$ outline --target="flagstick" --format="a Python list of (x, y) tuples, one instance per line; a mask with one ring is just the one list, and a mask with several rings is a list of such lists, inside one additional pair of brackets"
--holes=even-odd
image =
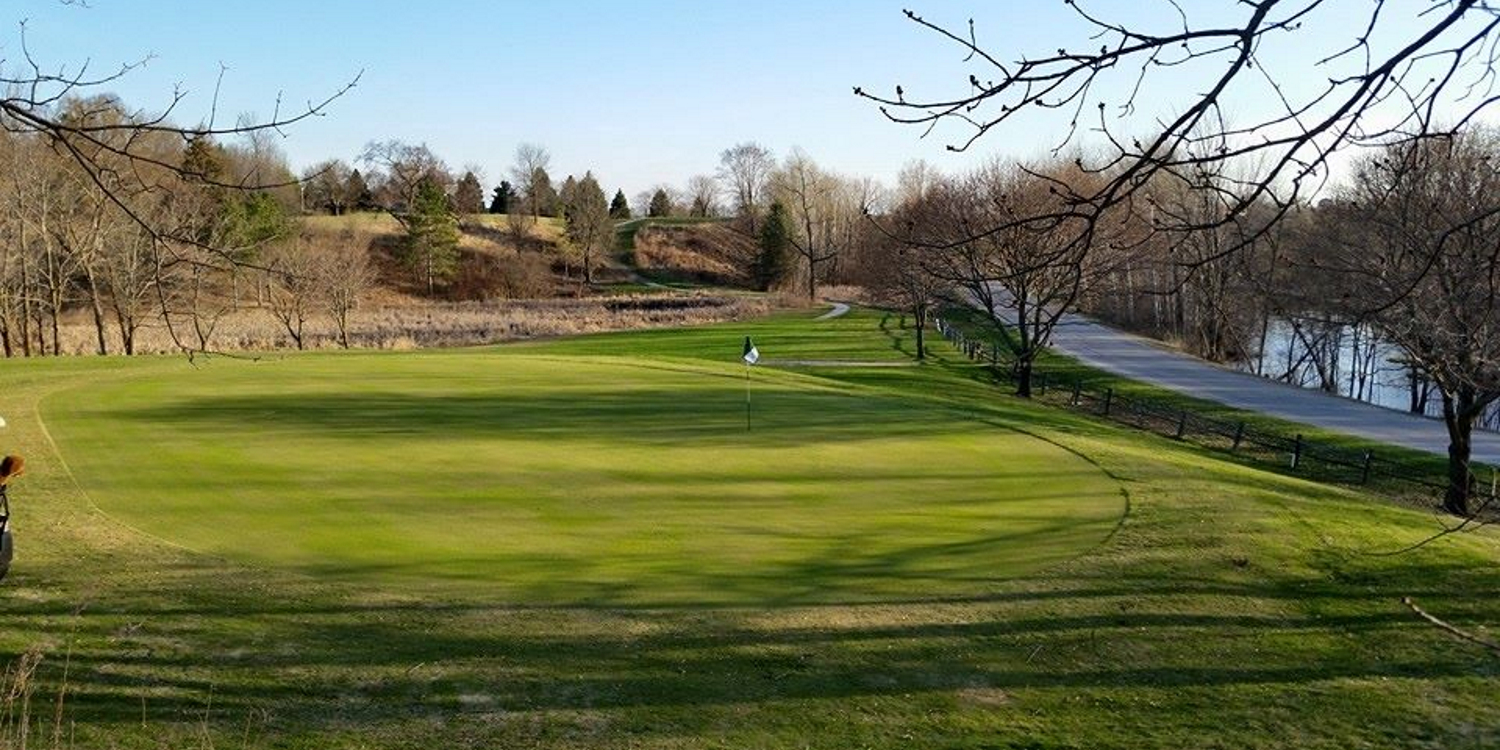
[(746, 426), (747, 432), (751, 431), (751, 404), (750, 381), (750, 364), (746, 360), (745, 367), (745, 389), (746, 399), (745, 403), (746, 409)]

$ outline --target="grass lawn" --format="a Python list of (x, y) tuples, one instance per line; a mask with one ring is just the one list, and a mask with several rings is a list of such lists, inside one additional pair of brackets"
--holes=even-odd
[[(1088, 748), (1113, 747), (1490, 747), (1500, 743), (1500, 657), (1422, 622), (1399, 602), (1408, 595), (1434, 614), (1481, 635), (1500, 622), (1500, 538), (1489, 529), (1445, 538), (1406, 555), (1381, 555), (1432, 533), (1434, 517), (1362, 495), (1226, 462), (1205, 451), (1011, 398), (939, 342), (936, 361), (910, 367), (911, 334), (901, 317), (859, 310), (828, 322), (803, 312), (740, 324), (592, 336), (479, 349), (402, 353), (326, 353), (190, 364), (178, 358), (29, 360), (0, 367), (7, 446), (32, 460), (14, 492), (19, 557), (0, 589), (0, 658), (44, 654), (34, 682), (32, 743), (124, 747), (801, 747)], [(741, 340), (748, 334), (771, 365), (753, 370), (753, 429), (745, 432)], [(898, 366), (776, 367), (791, 360), (859, 361)], [(0, 748), (20, 744), (14, 718), (0, 723)]]

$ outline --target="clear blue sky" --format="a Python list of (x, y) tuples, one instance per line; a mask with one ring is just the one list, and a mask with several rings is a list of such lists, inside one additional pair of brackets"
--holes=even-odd
[[(719, 150), (740, 141), (757, 140), (780, 154), (797, 145), (831, 169), (890, 180), (905, 161), (921, 157), (953, 171), (968, 168), (991, 154), (1033, 156), (1055, 142), (1058, 124), (1035, 118), (987, 138), (975, 153), (952, 155), (942, 149), (960, 130), (919, 139), (919, 131), (886, 122), (874, 106), (851, 95), (854, 84), (888, 92), (899, 82), (911, 91), (961, 92), (969, 71), (958, 49), (905, 19), (900, 8), (910, 6), (926, 17), (960, 27), (975, 14), (982, 42), (1014, 59), (1023, 53), (1044, 54), (1057, 39), (1085, 40), (1063, 2), (962, 3), (951, 0), (821, 0), (750, 2), (593, 1), (549, 2), (290, 0), (88, 0), (86, 8), (53, 0), (9, 0), (0, 28), (5, 68), (13, 72), (21, 59), (19, 22), (27, 18), (27, 43), (45, 69), (74, 68), (86, 61), (99, 73), (151, 55), (150, 63), (110, 87), (134, 106), (160, 109), (178, 83), (189, 92), (175, 119), (186, 124), (204, 119), (221, 62), (226, 68), (219, 110), (221, 119), (247, 112), (268, 116), (279, 92), (288, 108), (325, 96), (364, 70), (358, 87), (329, 108), (327, 117), (297, 125), (281, 143), (296, 169), (332, 156), (352, 160), (369, 140), (394, 138), (427, 144), (453, 168), (478, 164), (491, 186), (505, 176), (517, 142), (537, 142), (552, 151), (555, 176), (593, 169), (607, 188), (623, 187), (630, 196), (660, 181), (680, 185), (692, 174), (713, 172)], [(1090, 8), (1169, 21), (1170, 7), (1123, 0), (1099, 0)], [(1285, 56), (1293, 86), (1307, 61), (1291, 49)], [(1165, 90), (1192, 83), (1164, 79)], [(1146, 110), (1164, 99), (1149, 95)]]

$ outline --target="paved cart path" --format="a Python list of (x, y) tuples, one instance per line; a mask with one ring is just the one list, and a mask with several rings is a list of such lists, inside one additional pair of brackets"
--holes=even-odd
[(818, 320), (826, 320), (840, 317), (849, 312), (851, 306), (846, 303), (834, 301), (828, 301), (833, 307), (827, 312), (815, 319)]
[[(1289, 420), (1401, 446), (1446, 455), (1448, 442), (1446, 429), (1441, 420), (1422, 417), (1234, 371), (1169, 349), (1159, 343), (1106, 326), (1081, 316), (1069, 315), (1054, 330), (1052, 347), (1103, 370), (1220, 403)], [(1500, 466), (1500, 433), (1475, 431), (1473, 442), (1473, 460)]]

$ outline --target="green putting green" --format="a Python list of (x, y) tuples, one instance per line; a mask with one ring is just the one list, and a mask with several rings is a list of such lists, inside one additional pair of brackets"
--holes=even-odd
[(1003, 580), (1073, 557), (1106, 539), (1125, 509), (1120, 487), (1091, 463), (1050, 443), (908, 396), (765, 367), (753, 371), (751, 429), (745, 429), (745, 368), (727, 362), (554, 353), (545, 346), (434, 353), (311, 355), (261, 362), (217, 360), (205, 366), (170, 365), (53, 394), (42, 414), (81, 488), (112, 518), (189, 549), (253, 564), (408, 592), (438, 586), (455, 593), (517, 603), (635, 605), (814, 603), (975, 595)]

